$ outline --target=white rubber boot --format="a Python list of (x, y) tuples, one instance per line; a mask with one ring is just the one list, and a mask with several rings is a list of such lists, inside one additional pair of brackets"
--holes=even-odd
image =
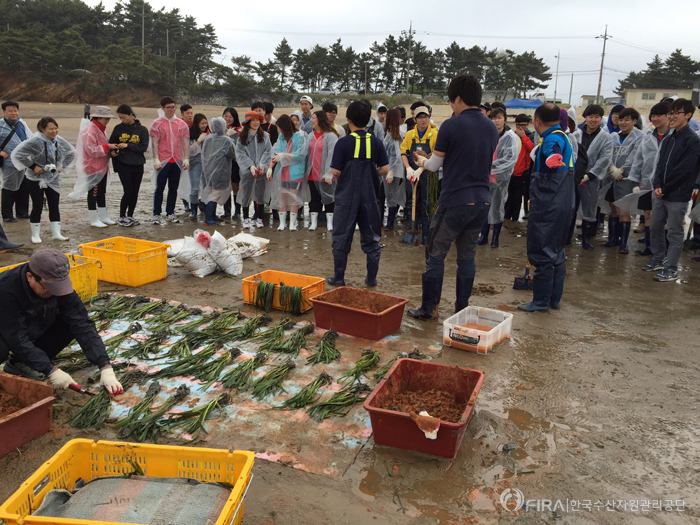
[(297, 231), (297, 213), (291, 212), (290, 213), (290, 228), (289, 226), (290, 231)]
[(40, 237), (40, 227), (41, 227), (40, 223), (30, 223), (31, 231), (31, 239), (32, 243), (37, 244), (38, 244), (42, 243), (42, 239)]
[(310, 232), (311, 231), (315, 231), (317, 229), (318, 221), (318, 217), (319, 213), (317, 212), (313, 212), (310, 214), (311, 218), (311, 223), (309, 227)]
[(104, 228), (108, 226), (107, 225), (100, 221), (98, 217), (98, 211), (96, 210), (88, 210), (90, 225), (94, 227)]
[(284, 231), (286, 228), (287, 212), (279, 212), (279, 219), (280, 223), (278, 227), (278, 231)]
[(64, 237), (61, 233), (61, 223), (59, 222), (51, 222), (50, 225), (52, 234), (52, 238), (53, 240), (64, 241), (68, 241), (69, 239), (70, 238)]
[(333, 213), (326, 213), (327, 229), (329, 232), (333, 231)]
[(117, 223), (109, 218), (108, 212), (106, 207), (102, 208), (98, 208), (98, 215), (99, 219), (103, 224), (108, 225), (113, 225)]

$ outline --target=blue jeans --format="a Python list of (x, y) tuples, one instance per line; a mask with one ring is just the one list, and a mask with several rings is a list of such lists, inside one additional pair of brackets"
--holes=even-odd
[(429, 237), (426, 249), (426, 274), (435, 277), (442, 277), (444, 273), (444, 261), (452, 244), (456, 242), (457, 250), (457, 275), (462, 277), (473, 278), (476, 270), (474, 260), (476, 252), (476, 244), (481, 230), (488, 217), (489, 203), (476, 203), (472, 204), (450, 208), (438, 206), (430, 225)]
[(161, 216), (162, 210), (163, 194), (167, 185), (168, 191), (166, 203), (166, 215), (173, 215), (175, 211), (175, 207), (177, 199), (177, 192), (180, 180), (180, 168), (177, 163), (168, 163), (157, 173), (156, 187), (154, 195), (153, 216)]

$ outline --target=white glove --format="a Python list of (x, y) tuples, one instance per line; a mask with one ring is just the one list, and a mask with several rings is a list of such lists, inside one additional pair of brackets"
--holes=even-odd
[(419, 180), (420, 176), (424, 170), (422, 167), (415, 170), (411, 170), (411, 172), (409, 175), (409, 179), (411, 182), (415, 182)]
[(205, 139), (207, 135), (205, 133), (201, 133), (196, 142), (201, 144)]
[(386, 177), (386, 181), (389, 185), (393, 182), (394, 176), (392, 171), (389, 171)]
[(253, 176), (257, 176), (256, 175), (257, 168), (254, 166), (250, 166), (250, 171)]
[(640, 193), (641, 189), (639, 186), (633, 188), (633, 193), (637, 194)]
[(268, 168), (266, 175), (267, 175), (267, 179), (270, 181), (272, 178), (273, 174), (273, 170), (272, 168)]
[(421, 155), (414, 155), (414, 162), (420, 167), (424, 167), (425, 164), (428, 159), (425, 157)]
[(69, 386), (75, 382), (71, 376), (58, 368), (56, 368), (48, 377), (50, 384), (59, 390), (66, 390)]
[(160, 161), (157, 157), (153, 159), (153, 162), (155, 170), (159, 171), (162, 167), (161, 161)]
[(697, 197), (700, 190), (696, 189), (693, 189), (691, 198), (693, 199), (691, 200), (696, 200)]
[(124, 392), (123, 388), (117, 379), (112, 368), (108, 367), (101, 370), (100, 383), (110, 394), (113, 397)]
[(323, 179), (327, 184), (332, 185), (333, 181), (333, 176), (329, 174), (323, 176)]
[(184, 159), (183, 160), (183, 170), (187, 170), (189, 167), (189, 160), (190, 159), (186, 158)]
[(581, 184), (584, 184), (590, 180), (590, 177), (586, 174), (582, 179)]
[(411, 167), (407, 167), (406, 169), (407, 175), (407, 179), (411, 182), (415, 181), (414, 180), (414, 171)]
[(609, 171), (610, 176), (616, 181), (618, 181), (623, 177), (623, 173), (622, 170), (616, 167), (612, 166), (610, 166)]
[(226, 135), (229, 137), (234, 137), (232, 136), (236, 135), (236, 130), (233, 128), (231, 128), (226, 131)]

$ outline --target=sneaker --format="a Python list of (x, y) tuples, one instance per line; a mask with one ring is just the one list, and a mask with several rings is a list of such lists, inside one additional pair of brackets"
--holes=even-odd
[(125, 227), (129, 227), (133, 226), (133, 222), (126, 217), (122, 217), (118, 219), (118, 225), (121, 226)]
[(677, 270), (670, 268), (664, 268), (660, 273), (654, 276), (654, 281), (664, 282), (668, 282), (677, 280), (678, 276)]
[(252, 221), (249, 219), (243, 219), (243, 228), (251, 228), (252, 224)]
[(20, 362), (11, 362), (8, 360), (4, 366), (4, 372), (8, 374), (26, 378), (39, 381), (42, 381), (46, 378), (45, 375), (39, 372)]
[(140, 221), (139, 221), (133, 217), (127, 217), (127, 218), (131, 223), (133, 226), (140, 225)]
[(172, 223), (179, 223), (181, 222), (179, 218), (174, 214), (172, 214), (166, 216), (166, 221)]
[(263, 223), (262, 219), (257, 219), (255, 223), (255, 226), (258, 228), (262, 228), (264, 227), (264, 223)]
[(650, 261), (650, 262), (643, 266), (641, 270), (651, 272), (656, 271), (660, 271), (664, 269), (663, 263), (657, 263), (653, 261)]
[(152, 223), (156, 224), (160, 224), (161, 222), (161, 217), (158, 215), (153, 215), (151, 221)]

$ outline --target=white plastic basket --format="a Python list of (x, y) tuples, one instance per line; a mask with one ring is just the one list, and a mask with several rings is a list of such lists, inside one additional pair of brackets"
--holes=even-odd
[(475, 306), (469, 306), (444, 321), (443, 326), (443, 343), (448, 346), (485, 355), (490, 352), (494, 346), (503, 340), (510, 337), (512, 325), (513, 314), (497, 310)]

